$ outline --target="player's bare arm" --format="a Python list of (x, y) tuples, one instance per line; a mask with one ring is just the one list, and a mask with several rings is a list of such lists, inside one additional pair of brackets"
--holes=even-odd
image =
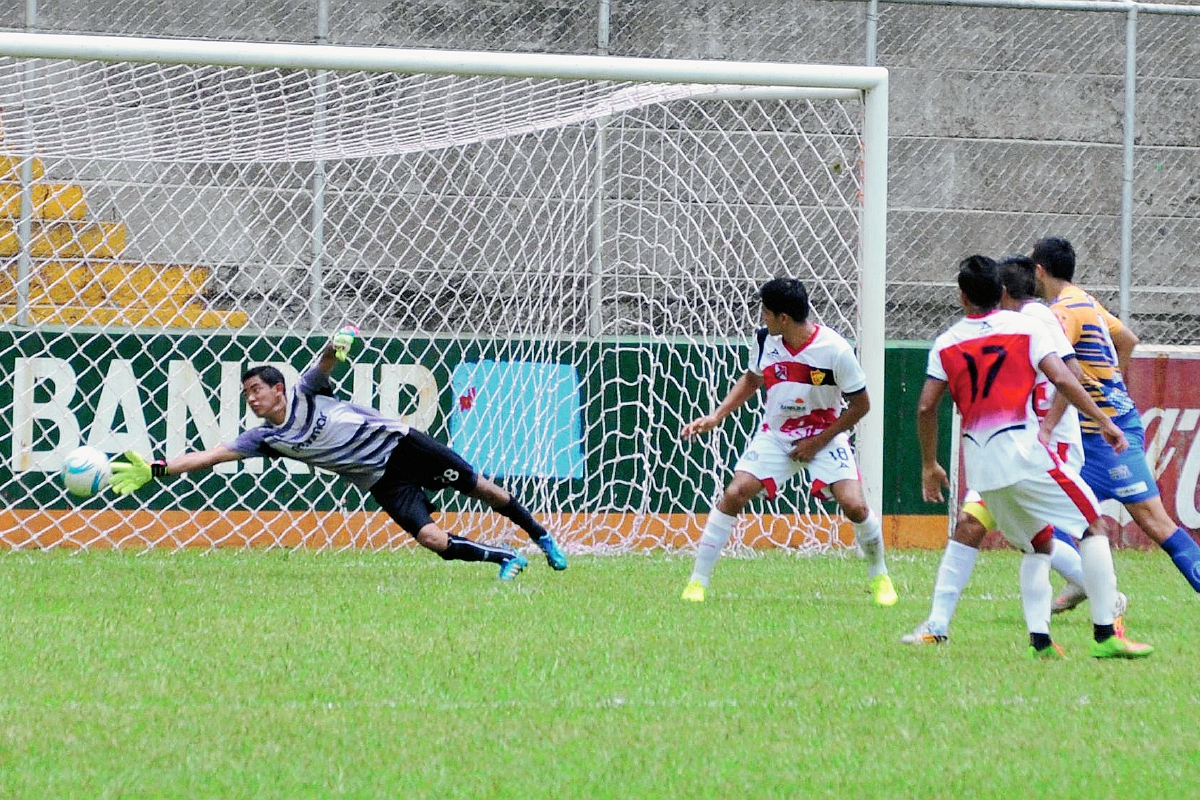
[(1140, 343), (1139, 337), (1129, 328), (1123, 324), (1119, 324), (1115, 329), (1110, 329), (1110, 333), (1116, 353), (1118, 367), (1123, 377), (1127, 379), (1129, 367), (1135, 347)]
[[(1070, 404), (1066, 397), (1060, 393), (1056, 392), (1046, 415), (1040, 424), (1039, 439), (1043, 444), (1048, 444), (1052, 438), (1052, 433)], [(1064, 362), (1073, 375), (1082, 383), (1084, 375), (1077, 358), (1070, 358)]]
[(719, 425), (722, 420), (734, 411), (741, 407), (744, 403), (756, 394), (763, 384), (763, 378), (750, 371), (746, 371), (737, 381), (723, 400), (713, 412), (698, 418), (687, 424), (682, 429), (681, 434), (683, 438), (687, 439), (712, 430)]
[(922, 465), (922, 492), (925, 502), (941, 502), (944, 498), (943, 489), (950, 487), (947, 474), (937, 460), (938, 428), (938, 408), (947, 386), (946, 382), (928, 376), (918, 402), (917, 415), (917, 423)]
[(224, 445), (218, 445), (202, 451), (187, 452), (167, 461), (165, 465), (165, 475), (176, 475), (212, 467), (218, 464), (241, 459), (243, 455)]
[(791, 448), (790, 457), (795, 461), (809, 462), (839, 434), (851, 430), (870, 410), (869, 394), (864, 390), (843, 396), (848, 405), (831, 425), (819, 433), (796, 441)]
[(1066, 366), (1058, 355), (1050, 353), (1039, 364), (1039, 368), (1056, 387), (1059, 394), (1064, 396), (1084, 414), (1099, 425), (1102, 437), (1119, 453), (1128, 448), (1128, 443), (1123, 433), (1097, 405), (1078, 380)]

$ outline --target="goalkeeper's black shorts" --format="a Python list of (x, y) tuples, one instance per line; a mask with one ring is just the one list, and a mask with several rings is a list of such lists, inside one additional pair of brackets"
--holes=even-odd
[(475, 489), (479, 477), (473, 467), (449, 447), (424, 433), (414, 429), (398, 441), (387, 463), (383, 477), (371, 487), (370, 493), (392, 519), (411, 535), (416, 536), (423, 527), (432, 523), (432, 513), (436, 510), (424, 489), (435, 491), (450, 487), (466, 495)]

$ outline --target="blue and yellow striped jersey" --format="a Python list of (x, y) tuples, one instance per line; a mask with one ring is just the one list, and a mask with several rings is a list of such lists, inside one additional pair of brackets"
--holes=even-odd
[[(1121, 327), (1122, 323), (1089, 294), (1075, 285), (1067, 285), (1052, 302), (1051, 306), (1073, 346), (1084, 377), (1083, 384), (1099, 407), (1110, 417), (1120, 417), (1136, 408), (1126, 389), (1118, 364), (1112, 333)], [(1084, 433), (1098, 433), (1098, 425), (1081, 415), (1081, 423)]]

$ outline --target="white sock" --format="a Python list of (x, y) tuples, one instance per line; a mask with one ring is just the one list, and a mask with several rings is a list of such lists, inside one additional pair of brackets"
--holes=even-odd
[(864, 521), (860, 523), (852, 523), (856, 542), (860, 546), (868, 562), (869, 568), (869, 577), (873, 578), (880, 574), (886, 574), (887, 570), (884, 555), (884, 545), (881, 522), (872, 510)]
[(1069, 545), (1055, 538), (1052, 544), (1051, 561), (1051, 568), (1058, 573), (1070, 583), (1080, 587), (1084, 586), (1083, 580), (1082, 561), (1078, 551)]
[(1051, 560), (1049, 554), (1031, 553), (1023, 556), (1020, 565), (1019, 575), (1022, 604), (1029, 633), (1043, 633), (1048, 635), (1053, 591), (1049, 578)]
[(1083, 584), (1088, 597), (1088, 603), (1093, 623), (1104, 625), (1113, 623), (1117, 583), (1109, 542), (1106, 536), (1091, 535), (1080, 541), (1080, 554), (1082, 562)]
[(724, 546), (731, 536), (737, 516), (728, 515), (714, 507), (709, 515), (699, 542), (695, 563), (690, 581), (700, 581), (707, 588), (713, 570)]
[(947, 544), (936, 578), (931, 609), (928, 621), (932, 629), (944, 634), (948, 633), (948, 627), (962, 593), (972, 574), (978, 553), (977, 549), (951, 539)]

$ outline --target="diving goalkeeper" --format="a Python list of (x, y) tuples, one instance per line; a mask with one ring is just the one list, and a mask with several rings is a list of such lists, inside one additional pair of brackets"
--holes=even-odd
[(334, 399), (330, 377), (334, 368), (346, 359), (359, 331), (352, 325), (339, 330), (324, 349), (316, 365), (302, 375), (296, 387), (288, 392), (282, 374), (272, 366), (253, 367), (242, 375), (242, 389), (249, 409), (265, 422), (262, 426), (244, 431), (233, 442), (151, 463), (133, 450), (125, 454), (126, 461), (114, 461), (111, 486), (118, 495), (128, 495), (155, 479), (211, 467), (220, 463), (252, 457), (291, 458), (335, 473), (371, 494), (390, 517), (422, 545), (446, 560), (481, 561), (499, 564), (499, 579), (512, 580), (528, 565), (528, 559), (513, 549), (491, 546), (445, 532), (432, 518), (433, 507), (425, 490), (435, 491), (449, 487), (483, 502), (521, 527), (544, 553), (553, 570), (566, 570), (567, 560), (555, 540), (509, 492), (479, 474), (456, 452), (424, 433), (372, 409)]

